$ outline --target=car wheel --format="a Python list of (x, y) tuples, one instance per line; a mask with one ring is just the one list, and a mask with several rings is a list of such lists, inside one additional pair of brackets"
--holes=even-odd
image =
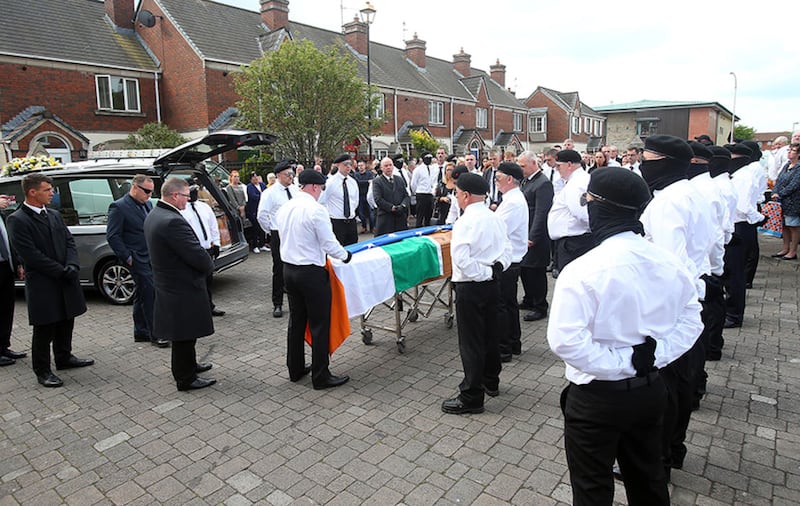
[(127, 266), (119, 264), (115, 260), (111, 260), (104, 263), (97, 273), (96, 282), (97, 288), (106, 299), (113, 304), (120, 305), (128, 304), (132, 302), (136, 288), (132, 274)]

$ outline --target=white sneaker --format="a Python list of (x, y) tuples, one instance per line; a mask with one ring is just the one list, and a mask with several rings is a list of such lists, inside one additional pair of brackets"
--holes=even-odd
[(253, 253), (258, 254), (260, 253), (260, 249), (256, 247), (257, 248), (252, 249)]
[(266, 245), (261, 248), (261, 251), (266, 252), (272, 251), (271, 250), (271, 248), (267, 245)]

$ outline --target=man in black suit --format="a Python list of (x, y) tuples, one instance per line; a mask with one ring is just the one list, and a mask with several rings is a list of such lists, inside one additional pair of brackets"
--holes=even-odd
[(386, 157), (381, 160), (380, 168), (382, 175), (373, 179), (372, 184), (373, 197), (377, 208), (377, 213), (375, 235), (381, 235), (407, 229), (407, 213), (411, 202), (403, 180), (400, 176), (393, 175), (394, 163), (390, 158)]
[(546, 269), (550, 262), (550, 240), (547, 230), (547, 217), (551, 207), (554, 194), (553, 185), (540, 168), (535, 154), (530, 151), (526, 151), (518, 156), (518, 163), (523, 171), (524, 178), (521, 183), (521, 190), (527, 201), (529, 216), (528, 250), (521, 263), (521, 278), (525, 295), (519, 307), (531, 311), (524, 316), (524, 321), (534, 321), (543, 319), (547, 316), (548, 304), (546, 299), (548, 287)]
[(58, 370), (89, 366), (95, 362), (91, 359), (80, 359), (72, 355), (72, 337), (75, 317), (87, 311), (79, 278), (79, 259), (74, 240), (59, 212), (45, 207), (52, 201), (54, 193), (52, 178), (40, 173), (33, 173), (23, 177), (22, 186), (25, 197), (24, 203), (8, 218), (7, 223), (11, 244), (22, 263), (25, 273), (25, 283), (29, 322), (33, 327), (31, 352), (32, 366), (39, 383), (46, 387), (60, 387), (64, 383), (52, 371), (50, 365), (50, 346), (52, 342), (55, 365)]
[(483, 176), (489, 184), (489, 193), (488, 191), (489, 205), (490, 209), (494, 211), (502, 200), (502, 194), (497, 187), (496, 182), (497, 169), (502, 159), (502, 153), (498, 150), (493, 150), (489, 155), (490, 166), (483, 174)]
[[(22, 266), (18, 265), (11, 247), (7, 230), (5, 226), (5, 217), (0, 213), (0, 366), (6, 366), (14, 364), (16, 359), (24, 358), (26, 354), (22, 352), (17, 352), (10, 349), (10, 341), (13, 319), (15, 300), (15, 276), (22, 280), (23, 272)], [(0, 211), (6, 209), (11, 202), (4, 196), (0, 196)]]
[(165, 181), (161, 189), (161, 199), (145, 219), (144, 233), (150, 256), (155, 286), (155, 302), (153, 335), (172, 342), (172, 372), (179, 391), (198, 389), (213, 385), (217, 380), (197, 377), (197, 373), (211, 369), (212, 365), (207, 363), (197, 363), (195, 346), (197, 338), (214, 334), (211, 307), (206, 288), (206, 280), (213, 270), (213, 261), (198, 240), (192, 228), (179, 212), (185, 208), (190, 197), (189, 185), (186, 180), (173, 176)]
[(149, 176), (138, 174), (132, 178), (130, 192), (109, 205), (106, 238), (119, 260), (130, 268), (136, 287), (133, 304), (134, 340), (139, 343), (149, 341), (160, 348), (170, 346), (168, 341), (152, 336), (154, 295), (153, 274), (150, 264), (150, 259), (144, 235), (144, 221), (153, 206), (149, 201), (154, 189), (154, 182)]

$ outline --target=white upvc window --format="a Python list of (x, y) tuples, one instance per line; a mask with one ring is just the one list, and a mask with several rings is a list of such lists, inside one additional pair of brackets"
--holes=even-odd
[(487, 128), (488, 120), (488, 112), (486, 108), (476, 108), (476, 128)]
[(580, 117), (576, 116), (572, 116), (572, 122), (571, 129), (572, 133), (576, 134), (580, 133)]
[(542, 133), (546, 131), (546, 118), (543, 116), (531, 116), (529, 122), (529, 132), (534, 133)]
[(592, 124), (592, 119), (588, 117), (584, 119), (584, 133), (591, 134)]
[(96, 85), (97, 105), (99, 110), (103, 110), (125, 112), (141, 112), (139, 89), (139, 84), (137, 79), (125, 78), (108, 75), (96, 75)]
[(521, 132), (523, 129), (523, 115), (520, 113), (513, 113), (513, 130), (516, 132)]
[(440, 125), (444, 124), (444, 103), (440, 101), (429, 101), (429, 124)]

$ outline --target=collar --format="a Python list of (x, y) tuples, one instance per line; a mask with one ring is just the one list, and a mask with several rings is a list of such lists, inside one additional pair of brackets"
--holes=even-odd
[(43, 213), (41, 212), (46, 212), (45, 207), (39, 208), (33, 206), (29, 204), (25, 201), (24, 204), (27, 207), (37, 214), (37, 215)]

